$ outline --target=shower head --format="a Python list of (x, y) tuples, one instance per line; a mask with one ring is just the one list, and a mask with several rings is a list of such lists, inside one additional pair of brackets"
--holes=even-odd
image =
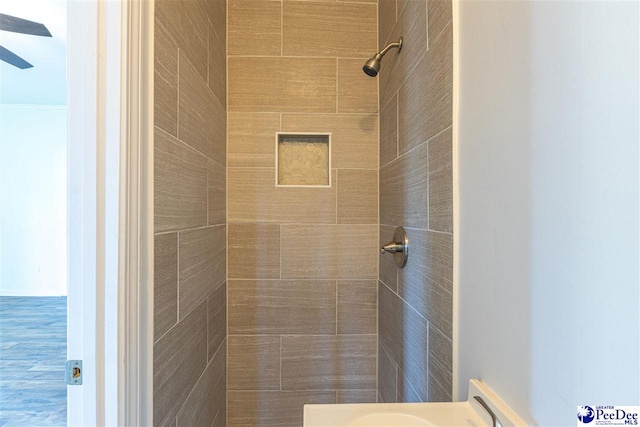
[(363, 67), (363, 71), (368, 75), (372, 77), (376, 77), (380, 69), (380, 64), (383, 57), (390, 49), (394, 48), (398, 48), (399, 52), (401, 50), (404, 38), (400, 37), (399, 41), (394, 43), (390, 43), (381, 51), (377, 53), (365, 62)]

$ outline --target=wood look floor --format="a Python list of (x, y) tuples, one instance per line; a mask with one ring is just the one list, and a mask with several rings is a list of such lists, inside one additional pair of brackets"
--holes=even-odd
[(66, 297), (12, 297), (0, 296), (0, 426), (66, 426), (67, 390), (64, 378), (64, 369), (66, 358)]

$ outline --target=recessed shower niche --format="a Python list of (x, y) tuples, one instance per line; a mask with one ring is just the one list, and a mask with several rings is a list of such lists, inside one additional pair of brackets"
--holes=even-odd
[(276, 137), (276, 186), (330, 187), (331, 187), (331, 133), (283, 133), (277, 132)]

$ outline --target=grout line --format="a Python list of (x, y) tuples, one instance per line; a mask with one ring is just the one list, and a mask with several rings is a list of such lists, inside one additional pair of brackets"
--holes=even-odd
[(180, 285), (179, 287), (180, 279), (180, 234), (178, 231), (176, 234), (176, 290), (177, 288), (176, 297), (177, 298), (176, 305), (176, 311), (177, 319), (176, 326), (180, 321)]
[(336, 113), (339, 113), (339, 60), (336, 56), (336, 69), (335, 67), (336, 73)]
[(282, 391), (282, 359), (283, 341), (283, 335), (280, 335), (280, 377), (280, 391)]
[(280, 56), (283, 57), (283, 52), (284, 48), (283, 43), (284, 45), (284, 0), (283, 0), (281, 1), (280, 2), (280, 9), (281, 26), (280, 31), (281, 45)]
[(173, 233), (180, 233), (190, 231), (202, 230), (204, 229), (218, 227), (226, 226), (226, 222), (225, 224), (217, 224), (207, 225), (191, 228), (182, 229), (176, 230), (170, 230), (159, 232), (154, 233), (154, 236), (158, 236), (165, 235)]
[[(176, 79), (176, 133), (175, 138), (180, 140), (180, 89), (181, 91), (180, 84), (180, 49), (178, 46), (177, 51), (177, 55), (176, 60), (177, 64)], [(170, 135), (168, 132), (164, 131)]]
[(335, 334), (338, 335), (338, 291), (339, 293), (338, 284), (338, 280), (335, 280), (335, 328)]

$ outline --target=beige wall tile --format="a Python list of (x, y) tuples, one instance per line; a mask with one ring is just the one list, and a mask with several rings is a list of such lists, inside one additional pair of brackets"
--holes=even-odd
[[(378, 238), (378, 227), (374, 225), (283, 225), (281, 229), (282, 241), (286, 242), (281, 249), (282, 258), (281, 265), (281, 274), (283, 278), (298, 278), (317, 279), (321, 278), (342, 279), (360, 279), (375, 278), (377, 274)], [(349, 250), (344, 250), (346, 244)]]
[(208, 225), (226, 224), (226, 168), (215, 161), (208, 160), (208, 177), (207, 181), (208, 195)]
[(338, 223), (378, 224), (378, 174), (377, 170), (358, 170), (340, 169), (338, 172), (337, 217)]
[(338, 280), (337, 330), (338, 334), (377, 334), (377, 280), (362, 280), (346, 281)]
[(300, 427), (303, 423), (303, 408), (305, 404), (330, 404), (336, 402), (336, 391), (295, 391), (291, 392), (281, 391), (228, 391), (228, 427), (266, 426), (273, 427)]
[(228, 5), (229, 12), (228, 17), (228, 55), (246, 55), (281, 56), (282, 3), (278, 1), (250, 0), (229, 0)]
[(177, 269), (177, 233), (170, 233), (155, 236), (154, 241), (154, 335), (155, 339), (159, 338), (173, 326), (177, 323), (177, 292), (178, 288)]
[(228, 114), (228, 167), (275, 167), (275, 135), (280, 129), (280, 113), (249, 113), (233, 112)]
[(224, 347), (220, 347), (219, 351), (215, 355), (204, 371), (187, 399), (177, 415), (177, 424), (181, 426), (211, 426), (219, 412), (224, 410), (226, 403), (226, 352)]
[(207, 183), (206, 158), (180, 142), (157, 127), (154, 134), (154, 228), (157, 232), (205, 226), (207, 222)]
[[(275, 168), (228, 168), (228, 222), (263, 222), (286, 223), (336, 223), (336, 190), (335, 185), (330, 188), (311, 188), (275, 187)], [(335, 182), (335, 171), (332, 181)]]
[(402, 10), (398, 9), (398, 20), (388, 40), (396, 42), (401, 35), (405, 41), (401, 53), (395, 49), (389, 52), (384, 58), (379, 75), (380, 105), (384, 106), (397, 91), (400, 86), (408, 77), (410, 73), (427, 52), (426, 23), (426, 0), (412, 0), (407, 2)]
[(282, 132), (331, 132), (332, 156), (332, 168), (353, 168), (378, 169), (378, 121), (377, 114), (283, 114), (282, 121)]
[(379, 284), (379, 317), (378, 321), (380, 342), (387, 351), (390, 357), (404, 372), (407, 377), (412, 379), (412, 384), (417, 393), (421, 396), (426, 396), (428, 388), (428, 322), (420, 314), (384, 285)]
[(259, 58), (243, 57), (228, 57), (229, 78), (228, 85), (228, 111), (279, 112), (336, 112), (336, 59), (264, 57)]
[(376, 347), (377, 339), (376, 335), (342, 335), (320, 336), (282, 336), (281, 376), (282, 390), (316, 390), (339, 389), (371, 389), (376, 387)]
[(293, 56), (330, 56), (353, 57), (366, 57), (375, 53), (377, 41), (376, 32), (377, 25), (376, 4), (360, 4), (284, 1), (283, 8), (283, 54)]
[(168, 32), (156, 18), (155, 22), (154, 53), (155, 66), (154, 64), (154, 117), (155, 125), (172, 135), (177, 137), (177, 87), (178, 65), (178, 48)]
[(380, 169), (380, 223), (388, 225), (399, 225), (424, 229), (428, 228), (428, 195), (427, 144), (423, 144), (411, 152), (389, 163)]
[(429, 374), (430, 372), (429, 384), (430, 396), (434, 380), (445, 392), (447, 398), (445, 401), (451, 401), (452, 393), (452, 340), (448, 338), (436, 328), (430, 325), (429, 330)]
[(228, 373), (228, 390), (280, 390), (280, 336), (258, 335), (245, 336), (231, 335), (228, 339), (228, 352), (229, 356)]
[(335, 333), (336, 327), (336, 285), (334, 281), (324, 280), (230, 280), (228, 287), (228, 334), (328, 334)]
[(179, 233), (179, 318), (183, 319), (186, 315), (209, 296), (226, 278), (226, 258), (225, 253), (226, 225), (215, 226), (185, 231)]
[(153, 359), (153, 397), (153, 417), (155, 425), (167, 425), (171, 423), (207, 365), (207, 348), (206, 303), (203, 302), (187, 316), (154, 344)]
[(452, 235), (444, 233), (412, 229), (407, 229), (408, 238), (411, 243), (411, 255), (412, 261), (403, 269), (399, 270), (398, 281), (398, 294), (409, 304), (447, 335), (451, 337), (452, 325), (452, 300), (453, 250)]
[(227, 26), (227, 2), (217, 0), (211, 1), (205, 0), (203, 4), (210, 22), (211, 26), (210, 28), (214, 30), (217, 36), (221, 42), (222, 46), (226, 46), (227, 42), (226, 40)]
[[(375, 78), (371, 78), (361, 70), (366, 59), (338, 59), (338, 113), (376, 113), (378, 110), (378, 84)], [(371, 56), (375, 52), (371, 52)]]
[(377, 368), (378, 386), (378, 393), (381, 402), (388, 403), (393, 403), (397, 402), (396, 392), (397, 382), (397, 370), (395, 362), (379, 340), (378, 343), (378, 364)]
[(214, 292), (207, 298), (207, 318), (208, 328), (207, 332), (208, 342), (208, 359), (210, 360), (219, 349), (225, 338), (227, 326), (226, 321), (227, 306), (226, 293), (226, 282), (218, 286)]
[(380, 166), (382, 167), (398, 157), (398, 122), (397, 97), (395, 94), (391, 99), (382, 109), (380, 115)]
[[(379, 258), (379, 280), (383, 282), (388, 287), (395, 292), (397, 292), (397, 278), (399, 269), (395, 263), (394, 258), (391, 254), (381, 254)], [(395, 226), (380, 225), (380, 233), (379, 248), (392, 241), (394, 236)]]
[(380, 50), (391, 40), (389, 40), (392, 30), (396, 23), (397, 13), (397, 0), (378, 0), (378, 30), (379, 50)]
[(241, 278), (272, 279), (280, 277), (280, 226), (276, 224), (230, 223), (228, 227), (228, 260), (229, 278)]
[(428, 144), (429, 158), (429, 229), (448, 232), (453, 232), (453, 223), (452, 154), (452, 131), (449, 129), (430, 140)]
[(452, 19), (452, 2), (448, 0), (427, 0), (428, 18), (428, 36), (430, 49), (441, 34), (445, 27)]
[(197, 75), (192, 65), (186, 59), (181, 53), (179, 67), (179, 101), (178, 134), (179, 139), (205, 155), (223, 165), (226, 165), (226, 115), (224, 106), (213, 94), (206, 84), (206, 77), (204, 80)]
[(337, 403), (376, 403), (376, 389), (370, 390), (337, 390)]
[(452, 25), (446, 27), (439, 41), (420, 62), (399, 90), (398, 95), (399, 121), (399, 149), (402, 154), (423, 143), (452, 124), (452, 98), (453, 75), (452, 42)]
[(226, 106), (226, 84), (227, 80), (226, 69), (226, 46), (224, 43), (224, 35), (221, 39), (216, 33), (213, 27), (210, 26), (209, 32), (208, 59), (208, 85), (215, 96), (223, 106)]

